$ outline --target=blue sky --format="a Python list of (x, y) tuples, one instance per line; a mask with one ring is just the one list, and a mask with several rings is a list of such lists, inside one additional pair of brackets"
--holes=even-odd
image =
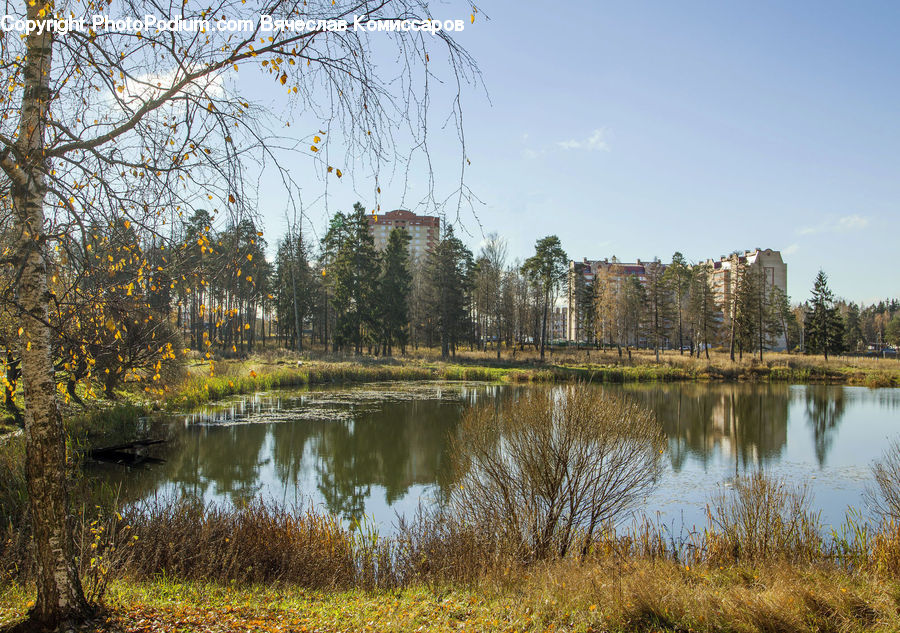
[[(468, 158), (467, 182), (481, 202), (460, 214), (459, 229), (474, 250), (485, 232), (496, 231), (507, 239), (512, 257), (528, 257), (537, 238), (556, 233), (571, 258), (669, 259), (677, 249), (694, 261), (756, 246), (781, 249), (788, 264), (790, 294), (795, 301), (807, 298), (817, 268), (824, 268), (837, 295), (861, 302), (900, 294), (897, 254), (900, 201), (900, 4), (889, 2), (568, 2), (559, 10), (545, 3), (489, 2), (458, 39), (478, 61), (485, 87), (466, 89), (463, 103)], [(348, 209), (356, 199), (374, 205), (374, 181), (361, 171), (328, 184), (328, 206), (320, 196), (325, 186), (310, 164), (297, 159), (293, 174), (301, 184), (310, 230), (321, 231), (329, 210)], [(461, 154), (451, 132), (435, 126), (432, 154), (438, 193), (453, 191)], [(420, 161), (413, 161), (408, 178), (382, 176), (380, 204), (385, 208), (399, 207), (405, 187), (405, 207), (414, 206), (426, 177)], [(269, 239), (283, 230), (284, 202), (273, 189), (260, 195), (260, 205)], [(436, 92), (433, 121), (441, 122), (447, 108)], [(458, 5), (447, 5), (447, 18), (461, 18)]]

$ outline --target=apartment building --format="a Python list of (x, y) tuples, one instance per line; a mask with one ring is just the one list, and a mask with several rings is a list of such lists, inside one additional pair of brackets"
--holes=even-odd
[(647, 283), (647, 267), (652, 263), (660, 266), (662, 272), (667, 267), (657, 259), (650, 262), (639, 259), (634, 262), (621, 262), (614, 256), (600, 260), (589, 260), (585, 258), (581, 262), (569, 261), (569, 278), (567, 304), (567, 317), (566, 338), (570, 341), (583, 341), (590, 338), (589, 333), (584, 331), (584, 327), (579, 321), (579, 310), (577, 306), (578, 299), (577, 292), (578, 284), (574, 283), (580, 275), (584, 283), (591, 283), (598, 274), (611, 275), (619, 284), (629, 276), (636, 276), (643, 285)]
[(548, 321), (548, 339), (553, 342), (567, 339), (568, 310), (566, 306), (555, 306), (550, 311)]
[[(710, 284), (715, 295), (716, 302), (722, 311), (722, 318), (726, 324), (730, 322), (733, 293), (737, 278), (736, 272), (741, 266), (752, 272), (761, 268), (768, 287), (776, 287), (787, 293), (787, 268), (779, 250), (757, 248), (734, 253), (728, 256), (721, 256), (718, 260), (708, 259), (702, 263), (708, 264), (712, 272)], [(646, 283), (648, 263), (639, 259), (635, 262), (620, 262), (613, 256), (611, 259), (593, 260), (584, 259), (580, 262), (570, 261), (569, 266), (570, 279), (567, 304), (568, 312), (566, 335), (569, 341), (584, 341), (590, 337), (579, 322), (577, 289), (579, 285), (572, 282), (580, 276), (584, 282), (591, 283), (599, 273), (611, 273), (620, 280), (630, 275), (636, 275), (642, 283)], [(783, 338), (776, 344), (780, 347), (784, 343)]]
[(721, 307), (725, 323), (730, 322), (733, 303), (732, 299), (737, 279), (736, 271), (742, 267), (752, 273), (762, 269), (767, 288), (776, 287), (787, 293), (787, 268), (779, 250), (757, 248), (753, 250), (747, 250), (742, 253), (733, 253), (728, 256), (721, 256), (719, 260), (707, 259), (704, 263), (708, 265), (712, 271), (711, 284), (717, 305)]
[(407, 210), (395, 210), (384, 213), (367, 215), (369, 231), (373, 236), (376, 249), (383, 250), (386, 246), (391, 231), (395, 228), (404, 228), (410, 235), (411, 239), (409, 245), (410, 255), (415, 258), (423, 257), (428, 252), (437, 244), (440, 238), (440, 217), (419, 215)]

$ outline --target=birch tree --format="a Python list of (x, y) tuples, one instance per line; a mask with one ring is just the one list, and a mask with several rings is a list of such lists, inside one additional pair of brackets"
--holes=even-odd
[[(16, 284), (11, 299), (22, 325), (21, 348), (28, 489), (36, 566), (37, 598), (29, 616), (32, 630), (83, 620), (90, 612), (77, 574), (66, 480), (64, 434), (57, 405), (49, 314), (50, 295), (48, 270), (53, 252), (84, 249), (87, 225), (127, 222), (140, 234), (167, 241), (173, 220), (202, 206), (238, 218), (251, 212), (253, 191), (242, 174), (253, 165), (277, 170), (288, 189), (294, 190), (290, 175), (282, 168), (285, 117), (269, 111), (257, 96), (242, 95), (233, 74), (242, 68), (259, 73), (287, 95), (284, 103), (294, 117), (316, 122), (307, 134), (299, 131), (290, 148), (302, 151), (327, 179), (341, 177), (341, 165), (326, 161), (329, 139), (339, 131), (350, 160), (366, 156), (375, 172), (382, 163), (402, 157), (393, 135), (408, 129), (412, 147), (424, 146), (428, 77), (446, 73), (452, 93), (472, 75), (472, 62), (445, 32), (372, 33), (351, 28), (357, 15), (364, 22), (381, 18), (422, 19), (432, 18), (425, 0), (342, 1), (216, 0), (212, 3), (112, 0), (102, 11), (114, 16), (181, 15), (184, 22), (257, 17), (245, 31), (226, 31), (215, 28), (172, 30), (87, 30), (64, 33), (49, 29), (4, 33), (0, 53), (3, 71), (0, 111), (0, 192), (11, 217), (3, 260)], [(33, 21), (87, 15), (100, 11), (93, 2), (44, 3), (23, 3), (18, 16)], [(259, 15), (288, 20), (304, 19), (313, 29), (264, 31)], [(397, 53), (389, 61), (375, 56), (372, 39), (378, 37), (380, 48), (388, 40)], [(451, 94), (450, 120), (460, 124), (458, 98)], [(352, 25), (345, 31), (327, 30), (328, 21), (347, 20)]]

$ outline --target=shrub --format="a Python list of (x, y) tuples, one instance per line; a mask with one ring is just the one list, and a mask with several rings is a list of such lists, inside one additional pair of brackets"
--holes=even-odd
[(883, 520), (900, 524), (900, 440), (894, 440), (888, 447), (880, 458), (873, 463), (872, 472), (876, 488), (868, 487), (866, 493), (867, 502), (874, 514)]
[(792, 486), (774, 479), (760, 471), (750, 476), (736, 478), (732, 490), (716, 492), (707, 508), (709, 527), (708, 539), (709, 555), (712, 560), (757, 561), (779, 558), (794, 560), (809, 560), (819, 553), (821, 546), (819, 515), (810, 511), (811, 499), (807, 485)]
[(477, 530), (487, 526), (527, 558), (540, 559), (555, 555), (564, 556), (578, 540), (586, 552), (596, 530), (615, 520), (654, 485), (661, 473), (665, 442), (662, 430), (650, 411), (632, 403), (604, 396), (600, 391), (580, 384), (561, 390), (530, 390), (498, 409), (493, 403), (468, 411), (451, 448), (457, 482), (451, 495), (449, 512), (463, 524)]

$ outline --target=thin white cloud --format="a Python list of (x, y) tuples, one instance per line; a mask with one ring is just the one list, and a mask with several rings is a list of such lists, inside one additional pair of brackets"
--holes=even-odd
[(856, 230), (865, 228), (868, 226), (869, 222), (868, 218), (863, 217), (855, 214), (839, 218), (836, 228), (840, 231)]
[(781, 250), (783, 255), (790, 255), (796, 253), (799, 249), (799, 244), (794, 243)]
[(606, 139), (607, 134), (605, 129), (600, 128), (594, 130), (590, 136), (582, 140), (572, 139), (559, 142), (555, 145), (564, 150), (609, 151), (609, 145)]
[(832, 233), (842, 233), (865, 229), (869, 224), (869, 218), (857, 214), (852, 214), (836, 218), (832, 217), (826, 219), (818, 225), (803, 227), (798, 231), (800, 235), (808, 235), (827, 232)]

